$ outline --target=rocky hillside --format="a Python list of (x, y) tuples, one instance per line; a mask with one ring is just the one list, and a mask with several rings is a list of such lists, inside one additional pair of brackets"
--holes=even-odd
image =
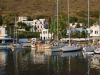
[[(2, 15), (10, 13), (16, 13), (20, 16), (30, 16), (35, 17), (33, 16), (42, 15), (51, 16), (55, 13), (53, 12), (57, 10), (55, 8), (54, 10), (54, 5), (56, 1), (57, 0), (0, 0), (0, 14), (4, 14)], [(69, 6), (70, 4), (69, 8), (70, 6), (70, 14), (71, 16), (82, 17), (86, 17), (86, 12), (84, 11), (87, 11), (87, 1), (89, 0), (68, 0), (70, 1)], [(100, 0), (90, 0), (90, 12), (91, 10), (90, 15), (90, 17), (94, 18), (98, 18), (100, 12), (99, 8), (100, 10)], [(67, 14), (67, 0), (59, 0), (59, 14), (60, 12), (66, 14)]]

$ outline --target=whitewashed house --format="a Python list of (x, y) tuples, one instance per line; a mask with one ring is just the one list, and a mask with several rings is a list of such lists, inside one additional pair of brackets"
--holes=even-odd
[(53, 35), (54, 34), (49, 33), (48, 30), (49, 29), (42, 29), (42, 31), (40, 35), (40, 39), (43, 40), (47, 40), (47, 39), (51, 40)]
[(90, 35), (91, 39), (95, 40), (99, 40), (100, 38), (100, 25), (98, 23), (94, 23), (93, 26), (90, 27)]
[[(78, 23), (74, 22), (75, 23), (70, 23), (70, 27), (72, 28), (76, 28), (76, 27)], [(83, 26), (82, 23), (79, 23), (80, 26)]]
[(13, 39), (9, 37), (7, 33), (6, 28), (2, 26), (0, 26), (0, 43), (2, 43), (11, 42), (12, 40)]
[(30, 30), (30, 31), (35, 32), (36, 31), (37, 32), (41, 32), (44, 27), (45, 29), (45, 25), (46, 25), (45, 19), (34, 20), (32, 21), (28, 21), (28, 17), (18, 17), (18, 22), (22, 22), (26, 24), (27, 25), (28, 25), (32, 26)]
[(42, 30), (44, 27), (45, 19), (38, 19), (40, 20), (35, 20), (33, 24), (34, 28), (36, 25), (36, 32), (42, 32)]
[(28, 21), (28, 17), (18, 17), (18, 22), (21, 22)]
[(81, 28), (72, 28), (71, 30), (72, 32), (76, 30), (80, 32), (85, 31), (85, 29)]

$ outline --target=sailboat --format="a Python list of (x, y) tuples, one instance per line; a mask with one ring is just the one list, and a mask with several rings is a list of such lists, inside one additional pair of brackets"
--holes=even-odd
[(69, 22), (69, 0), (68, 1), (68, 23), (69, 27), (68, 31), (69, 37), (69, 44), (66, 46), (64, 46), (61, 48), (63, 52), (67, 52), (78, 51), (82, 49), (82, 47), (80, 46), (74, 45), (74, 46), (70, 44), (70, 34), (71, 32)]
[[(83, 46), (83, 51), (91, 53), (92, 52), (97, 48), (93, 45), (86, 45), (85, 46), (84, 48)], [(88, 28), (89, 28), (89, 4), (89, 0), (88, 1), (88, 17), (87, 15), (88, 19)], [(90, 29), (89, 29), (88, 30), (88, 34), (90, 34)], [(88, 35), (89, 40), (89, 44), (90, 44), (90, 37)]]
[(57, 1), (57, 40), (56, 45), (51, 45), (50, 48), (52, 52), (56, 52), (61, 51), (61, 47), (58, 43), (58, 0)]
[(21, 45), (17, 43), (18, 38), (17, 37), (17, 29), (16, 18), (15, 19), (15, 20), (14, 33), (13, 44), (11, 49), (14, 50), (22, 49), (22, 46)]

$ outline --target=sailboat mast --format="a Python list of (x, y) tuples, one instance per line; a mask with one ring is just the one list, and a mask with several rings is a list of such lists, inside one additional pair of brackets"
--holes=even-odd
[(89, 27), (89, 0), (88, 1), (88, 29)]
[(67, 0), (68, 4), (68, 21), (69, 31), (68, 35), (69, 33), (69, 46), (70, 44), (70, 29), (69, 18), (69, 0)]
[[(89, 28), (89, 0), (88, 1), (88, 17), (87, 15), (88, 19), (88, 30)], [(88, 40), (90, 40), (90, 33), (89, 35), (90, 31), (89, 29), (88, 32)]]
[(100, 13), (99, 15), (99, 37), (100, 35)]
[(17, 45), (17, 27), (16, 18), (15, 16), (15, 21), (14, 30), (14, 34), (13, 43), (16, 43)]
[(57, 1), (57, 43), (58, 41), (58, 0)]

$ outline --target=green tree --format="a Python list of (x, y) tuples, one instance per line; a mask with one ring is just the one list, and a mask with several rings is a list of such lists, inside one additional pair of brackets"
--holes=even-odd
[(27, 25), (26, 24), (22, 22), (18, 22), (18, 24), (17, 22), (18, 28), (25, 28)]
[(77, 30), (76, 30), (72, 32), (71, 35), (72, 38), (80, 38), (80, 32)]
[(31, 26), (26, 26), (25, 29), (26, 31), (30, 31)]
[(76, 28), (80, 28), (80, 24), (78, 23), (76, 26)]
[(81, 33), (81, 38), (85, 38), (86, 37), (86, 33), (87, 32), (83, 31)]
[(35, 24), (34, 29), (36, 33), (37, 28)]
[(71, 19), (69, 19), (70, 23), (75, 22), (79, 21), (78, 20), (78, 19), (79, 18), (75, 17), (70, 16), (69, 18)]
[(1, 26), (3, 22), (2, 18), (2, 15), (0, 15), (0, 24)]

